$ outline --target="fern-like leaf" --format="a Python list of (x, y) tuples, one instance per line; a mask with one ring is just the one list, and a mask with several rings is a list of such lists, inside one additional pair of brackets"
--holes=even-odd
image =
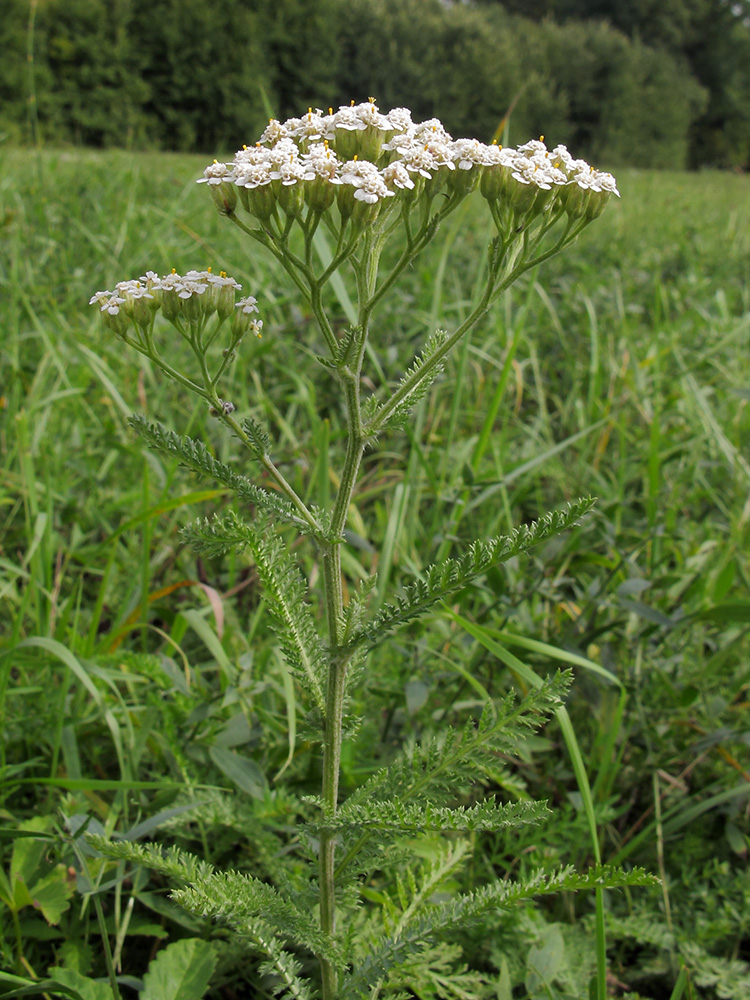
[(571, 672), (558, 672), (545, 680), (542, 686), (529, 692), (520, 703), (514, 694), (486, 707), (478, 724), (470, 719), (461, 731), (451, 728), (436, 736), (408, 746), (390, 765), (379, 770), (366, 781), (351, 795), (342, 808), (351, 810), (368, 801), (395, 803), (411, 800), (425, 802), (428, 795), (431, 802), (454, 797), (456, 784), (483, 778), (486, 769), (493, 770), (499, 752), (513, 753), (520, 742), (537, 729), (562, 701), (571, 683)]
[(357, 632), (363, 627), (366, 614), (368, 598), (375, 588), (377, 583), (377, 574), (375, 573), (365, 579), (359, 581), (355, 592), (344, 610), (343, 625), (343, 644), (346, 645)]
[(230, 489), (241, 499), (273, 514), (284, 522), (293, 524), (301, 531), (310, 532), (310, 525), (297, 515), (289, 502), (257, 486), (225, 464), (216, 459), (202, 442), (187, 436), (181, 436), (158, 423), (150, 423), (142, 415), (132, 415), (129, 423), (139, 435), (154, 449), (178, 458), (182, 464), (201, 474), (218, 482)]
[(274, 995), (291, 1000), (316, 1000), (317, 993), (310, 984), (299, 977), (301, 965), (293, 955), (285, 951), (274, 933), (274, 924), (283, 931), (284, 937), (332, 960), (336, 957), (315, 925), (290, 902), (282, 898), (272, 886), (238, 873), (216, 873), (211, 865), (189, 853), (174, 847), (163, 850), (157, 845), (128, 842), (113, 842), (103, 837), (89, 834), (86, 841), (105, 856), (145, 866), (185, 885), (171, 894), (175, 901), (197, 916), (223, 919), (266, 958), (260, 968), (261, 973), (272, 978)]
[(203, 551), (218, 552), (233, 548), (247, 547), (251, 550), (280, 642), (287, 661), (302, 685), (312, 698), (321, 717), (325, 715), (325, 701), (323, 693), (323, 680), (326, 668), (325, 650), (306, 599), (306, 588), (297, 566), (279, 538), (271, 533), (269, 524), (261, 518), (252, 524), (242, 520), (233, 510), (224, 518), (216, 516), (210, 521), (204, 519), (183, 530), (183, 537)]
[(254, 455), (257, 459), (261, 459), (269, 454), (271, 450), (271, 440), (265, 428), (250, 415), (242, 421), (242, 428), (246, 434)]
[(273, 983), (272, 992), (282, 1000), (316, 1000), (319, 994), (309, 982), (300, 978), (301, 964), (294, 956), (283, 950), (278, 941), (273, 937), (269, 937), (262, 923), (258, 921), (249, 921), (243, 932), (253, 941), (257, 948), (267, 955), (267, 960), (259, 967), (260, 974), (271, 977)]
[(570, 528), (595, 505), (595, 498), (588, 497), (569, 504), (567, 508), (547, 513), (537, 521), (514, 529), (510, 535), (473, 543), (467, 553), (457, 559), (448, 559), (438, 564), (431, 565), (424, 571), (422, 579), (406, 586), (394, 604), (385, 605), (375, 618), (351, 638), (349, 645), (353, 647), (362, 644), (371, 649), (379, 645), (391, 631), (423, 615), (437, 603), (463, 588), (471, 581), (491, 568)]
[(218, 920), (241, 933), (253, 919), (260, 921), (278, 937), (303, 948), (320, 958), (324, 958), (341, 968), (343, 962), (310, 915), (282, 896), (275, 887), (249, 875), (235, 871), (215, 872), (187, 887), (173, 891), (172, 898), (189, 912), (197, 916)]
[[(431, 372), (405, 393), (403, 397), (377, 430), (378, 434), (387, 429), (395, 429), (405, 424), (412, 409), (427, 393), (444, 369), (445, 361), (440, 361)], [(443, 346), (448, 336), (446, 331), (438, 330), (429, 337), (421, 354), (417, 356), (411, 366), (404, 374), (394, 392), (399, 392), (410, 380), (414, 378), (436, 351)], [(368, 425), (372, 421), (376, 421), (378, 416), (378, 405), (373, 398), (367, 402), (363, 415), (363, 420), (366, 434)]]
[(85, 838), (89, 844), (106, 857), (138, 864), (161, 873), (177, 882), (192, 883), (209, 877), (215, 872), (211, 865), (192, 854), (173, 846), (165, 849), (155, 844), (144, 844), (127, 841), (111, 841), (105, 837), (88, 833)]
[(418, 909), (411, 920), (401, 921), (393, 932), (385, 935), (348, 979), (341, 993), (342, 1000), (353, 1000), (369, 996), (372, 983), (382, 981), (438, 935), (450, 928), (467, 927), (491, 909), (508, 909), (520, 901), (543, 895), (569, 891), (657, 884), (658, 879), (638, 868), (628, 872), (598, 865), (587, 873), (579, 873), (569, 867), (550, 873), (539, 870), (526, 880), (515, 882), (497, 881), (479, 889), (426, 909)]
[(506, 828), (536, 823), (551, 814), (545, 803), (528, 801), (513, 803), (501, 803), (489, 800), (467, 807), (462, 806), (451, 808), (438, 806), (428, 802), (423, 803), (405, 802), (398, 800), (375, 801), (360, 803), (344, 802), (333, 823), (333, 828), (350, 828), (358, 831), (369, 829), (415, 833), (430, 830), (457, 831), (494, 831)]

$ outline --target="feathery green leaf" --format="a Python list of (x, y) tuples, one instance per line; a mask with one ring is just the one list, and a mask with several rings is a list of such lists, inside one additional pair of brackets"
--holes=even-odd
[(130, 841), (112, 841), (100, 835), (86, 834), (87, 843), (108, 858), (128, 861), (159, 872), (176, 881), (191, 883), (210, 877), (214, 870), (211, 865), (192, 854), (174, 846), (164, 849), (156, 844), (143, 844)]
[(182, 464), (201, 474), (213, 479), (230, 489), (241, 499), (273, 514), (283, 521), (293, 524), (301, 531), (310, 532), (310, 526), (294, 512), (292, 505), (284, 499), (254, 484), (214, 457), (202, 442), (187, 436), (181, 436), (158, 423), (150, 423), (141, 415), (132, 415), (129, 421), (134, 430), (154, 449), (179, 458)]
[(231, 511), (224, 517), (215, 516), (211, 521), (204, 519), (183, 530), (182, 535), (202, 551), (215, 553), (246, 546), (251, 550), (280, 642), (288, 663), (312, 698), (322, 717), (325, 713), (325, 702), (323, 688), (326, 666), (325, 650), (306, 599), (306, 588), (297, 566), (279, 538), (271, 533), (267, 520), (259, 519), (253, 524), (243, 521), (236, 512)]
[(477, 830), (498, 830), (509, 827), (537, 823), (551, 813), (545, 803), (528, 801), (513, 803), (501, 803), (489, 800), (470, 806), (442, 807), (429, 803), (409, 803), (397, 799), (385, 801), (367, 801), (363, 803), (344, 803), (332, 824), (327, 822), (325, 827), (387, 830), (413, 832), (432, 830), (468, 831)]
[(271, 440), (264, 426), (257, 421), (251, 415), (243, 419), (241, 426), (248, 438), (254, 454), (258, 460), (269, 454), (271, 450)]
[(569, 528), (594, 506), (595, 498), (588, 497), (569, 504), (566, 509), (549, 512), (536, 521), (513, 530), (510, 535), (473, 543), (466, 554), (456, 559), (447, 559), (440, 563), (431, 565), (425, 569), (422, 579), (406, 586), (394, 603), (385, 605), (375, 618), (351, 638), (349, 647), (364, 644), (369, 648), (374, 648), (381, 643), (390, 631), (424, 614), (437, 603), (463, 588), (472, 580), (492, 567), (526, 551), (533, 546)]
[[(435, 366), (432, 371), (418, 382), (405, 395), (378, 430), (377, 434), (387, 429), (393, 429), (403, 426), (413, 408), (427, 393), (444, 369), (445, 360)], [(407, 381), (412, 379), (423, 367), (430, 358), (445, 342), (448, 336), (445, 330), (438, 330), (429, 337), (421, 354), (415, 358), (410, 368), (406, 370), (394, 392), (398, 392)], [(363, 419), (366, 435), (368, 423), (377, 418), (379, 406), (373, 396), (364, 408)]]
[(256, 947), (268, 956), (267, 961), (260, 965), (259, 971), (262, 975), (271, 977), (274, 982), (272, 989), (275, 995), (284, 1000), (316, 1000), (318, 993), (308, 981), (300, 979), (301, 963), (291, 954), (283, 950), (276, 938), (269, 936), (262, 922), (250, 920), (243, 929), (243, 936), (247, 936), (255, 943)]
[(250, 920), (258, 920), (277, 937), (302, 947), (319, 957), (323, 957), (340, 966), (344, 963), (330, 945), (326, 936), (310, 918), (310, 914), (302, 911), (292, 902), (282, 896), (275, 887), (249, 875), (234, 871), (213, 873), (188, 887), (173, 891), (172, 898), (184, 908), (195, 915), (219, 920), (242, 933)]
[(571, 672), (558, 672), (546, 679), (543, 686), (530, 692), (520, 703), (513, 693), (496, 704), (488, 704), (477, 723), (470, 719), (461, 731), (451, 728), (421, 743), (408, 746), (394, 762), (375, 773), (352, 794), (344, 806), (350, 810), (368, 800), (396, 803), (412, 798), (423, 799), (429, 789), (430, 798), (455, 796), (456, 784), (483, 778), (486, 768), (493, 769), (498, 752), (514, 753), (519, 742), (537, 729), (561, 702), (571, 683)]
[(598, 865), (588, 872), (579, 873), (569, 867), (551, 873), (539, 871), (523, 881), (511, 882), (499, 880), (482, 888), (428, 908), (418, 908), (413, 915), (414, 919), (401, 920), (392, 933), (383, 936), (380, 942), (358, 965), (341, 992), (342, 1000), (346, 1000), (368, 996), (373, 983), (381, 982), (397, 967), (427, 944), (432, 939), (447, 928), (459, 926), (465, 927), (491, 909), (508, 908), (520, 901), (538, 896), (567, 891), (658, 884), (658, 879), (639, 868), (629, 872)]

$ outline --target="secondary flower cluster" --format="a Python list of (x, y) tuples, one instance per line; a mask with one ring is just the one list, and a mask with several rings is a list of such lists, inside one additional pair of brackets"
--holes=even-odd
[(614, 177), (572, 157), (564, 145), (548, 150), (542, 138), (511, 149), (470, 139), (453, 139), (437, 118), (414, 124), (410, 110), (401, 107), (382, 115), (372, 99), (364, 104), (341, 107), (336, 113), (310, 109), (305, 116), (281, 122), (272, 119), (255, 146), (243, 147), (230, 164), (216, 161), (207, 167), (198, 183), (207, 183), (221, 211), (232, 213), (239, 197), (245, 209), (260, 220), (268, 220), (280, 207), (288, 217), (298, 217), (306, 205), (316, 212), (325, 212), (336, 200), (343, 219), (369, 206), (369, 220), (392, 198), (418, 198), (423, 191), (432, 196), (445, 185), (449, 193), (464, 194), (478, 186), (491, 205), (534, 214), (555, 204), (574, 218), (593, 218), (602, 211), (611, 194), (619, 195)]
[(98, 305), (105, 324), (122, 336), (133, 325), (143, 330), (150, 330), (156, 314), (159, 310), (167, 320), (176, 325), (203, 325), (209, 317), (216, 315), (220, 323), (232, 316), (232, 333), (237, 339), (250, 331), (260, 338), (263, 323), (252, 316), (258, 312), (255, 298), (250, 296), (236, 300), (236, 293), (242, 286), (223, 271), (215, 275), (210, 268), (204, 271), (191, 270), (182, 276), (173, 271), (161, 278), (151, 270), (137, 279), (118, 282), (113, 291), (99, 291), (92, 296), (89, 303)]

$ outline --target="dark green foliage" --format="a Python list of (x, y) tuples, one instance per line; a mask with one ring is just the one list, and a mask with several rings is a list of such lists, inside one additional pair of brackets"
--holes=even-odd
[(207, 152), (239, 145), (245, 136), (252, 135), (262, 124), (265, 115), (263, 102), (271, 64), (263, 46), (263, 22), (255, 4), (208, 4), (198, 0), (132, 0), (128, 31), (137, 44), (141, 63), (141, 76), (149, 91), (141, 106), (160, 146), (169, 149), (199, 149)]
[[(482, 3), (446, 5), (434, 0), (330, 0), (312, 5), (296, 0), (209, 5), (197, 0), (46, 0), (38, 5), (32, 49), (40, 135), (47, 143), (72, 142), (101, 146), (158, 146), (169, 149), (230, 150), (254, 139), (271, 113), (283, 118), (307, 107), (336, 105), (374, 95), (384, 108), (406, 105), (423, 118), (438, 114), (452, 132), (490, 140), (512, 107), (511, 142), (542, 133), (587, 157), (613, 163), (678, 168), (686, 164), (744, 165), (748, 160), (750, 30), (738, 6), (717, 0), (671, 0), (670, 4), (548, 3)], [(25, 0), (8, 0), (0, 28), (0, 48), (6, 56), (0, 67), (0, 125), (14, 137), (31, 137), (30, 71), (25, 59), (29, 8)]]

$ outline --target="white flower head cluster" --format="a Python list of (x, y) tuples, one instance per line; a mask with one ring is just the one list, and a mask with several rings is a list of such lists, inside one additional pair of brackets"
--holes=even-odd
[(478, 186), (490, 203), (503, 202), (493, 216), (506, 211), (533, 216), (555, 205), (573, 217), (592, 218), (601, 212), (611, 194), (619, 195), (614, 178), (572, 157), (563, 145), (548, 151), (542, 137), (515, 148), (487, 145), (475, 139), (453, 139), (437, 118), (415, 124), (408, 109), (396, 108), (384, 115), (373, 100), (329, 110), (309, 109), (304, 117), (270, 121), (256, 145), (240, 149), (232, 163), (211, 163), (198, 183), (207, 183), (222, 211), (232, 212), (238, 196), (246, 210), (262, 221), (272, 218), (279, 208), (289, 217), (297, 217), (305, 210), (324, 213), (336, 199), (343, 219), (353, 216), (365, 223), (374, 219), (383, 207), (405, 198), (432, 197), (445, 184), (450, 196), (461, 197)]
[(150, 329), (157, 312), (161, 311), (165, 318), (172, 322), (202, 323), (215, 313), (221, 322), (233, 315), (233, 329), (236, 324), (238, 315), (243, 315), (246, 328), (243, 333), (250, 329), (259, 337), (263, 322), (250, 317), (250, 313), (257, 312), (256, 300), (251, 296), (235, 302), (236, 294), (242, 287), (236, 280), (222, 271), (217, 274), (210, 269), (201, 271), (191, 270), (180, 276), (175, 270), (161, 277), (153, 271), (148, 271), (139, 278), (118, 282), (113, 290), (97, 291), (89, 301), (90, 305), (98, 304), (104, 323), (121, 335), (133, 324), (142, 329)]

